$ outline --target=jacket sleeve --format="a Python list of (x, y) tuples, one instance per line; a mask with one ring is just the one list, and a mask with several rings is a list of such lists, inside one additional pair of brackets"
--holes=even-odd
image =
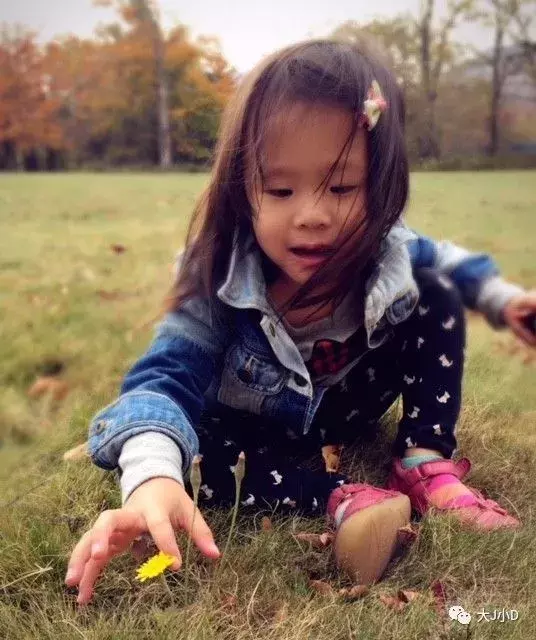
[(180, 449), (183, 475), (187, 474), (194, 455), (198, 452), (199, 444), (194, 425), (198, 424), (204, 404), (204, 396), (228, 341), (229, 324), (225, 319), (224, 305), (218, 299), (211, 307), (208, 302), (196, 297), (190, 299), (176, 312), (167, 314), (156, 329), (154, 338), (145, 354), (133, 365), (124, 378), (118, 398), (95, 415), (90, 424), (89, 433), (89, 451), (93, 462), (101, 468), (111, 470), (117, 467), (122, 448), (127, 439), (144, 432), (158, 432), (169, 437)]
[(416, 238), (410, 241), (408, 246), (412, 263), (413, 269), (425, 267), (433, 268), (448, 276), (454, 282), (460, 293), (463, 301), (467, 307), (482, 312), (493, 327), (498, 328), (505, 325), (502, 312), (504, 307), (511, 298), (524, 292), (521, 287), (510, 283), (500, 277), (498, 266), (490, 256), (484, 253), (473, 253), (448, 241), (435, 241), (430, 238), (416, 234)]

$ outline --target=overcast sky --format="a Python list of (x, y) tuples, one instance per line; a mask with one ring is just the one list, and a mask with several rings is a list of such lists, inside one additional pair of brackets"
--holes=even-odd
[[(377, 17), (391, 16), (403, 12), (410, 12), (417, 16), (419, 0), (160, 0), (163, 23), (168, 26), (180, 22), (190, 27), (192, 35), (213, 35), (219, 38), (224, 56), (240, 71), (247, 71), (263, 56), (282, 46), (308, 37), (325, 35), (340, 23), (350, 19), (364, 21)], [(56, 36), (69, 33), (90, 37), (99, 22), (111, 22), (115, 15), (112, 10), (94, 7), (91, 0), (0, 0), (0, 21), (21, 23), (38, 32), (41, 40), (49, 40)], [(480, 47), (491, 46), (491, 34), (477, 25), (467, 25), (458, 31), (458, 38), (464, 41), (472, 41)], [(438, 13), (446, 6), (446, 0), (437, 0)]]

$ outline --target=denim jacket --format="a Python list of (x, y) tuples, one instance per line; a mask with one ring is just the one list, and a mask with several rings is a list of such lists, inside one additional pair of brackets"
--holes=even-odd
[[(227, 273), (212, 301), (199, 297), (190, 298), (178, 311), (167, 314), (156, 327), (153, 339), (147, 350), (125, 375), (118, 398), (94, 415), (89, 428), (89, 451), (94, 463), (104, 469), (116, 469), (123, 444), (131, 437), (146, 432), (159, 432), (171, 438), (180, 449), (183, 475), (187, 473), (199, 446), (196, 430), (203, 410), (211, 410), (219, 404), (282, 421), (298, 433), (307, 433), (328, 385), (313, 383), (300, 353), (267, 300), (258, 245), (251, 235), (233, 249)], [(367, 281), (364, 319), (369, 349), (375, 349), (389, 337), (393, 326), (408, 319), (418, 301), (419, 294), (412, 270), (422, 267), (435, 268), (455, 283), (466, 306), (482, 311), (494, 327), (503, 325), (501, 311), (508, 300), (522, 290), (499, 277), (497, 266), (489, 256), (470, 252), (445, 241), (437, 242), (413, 232), (402, 223), (397, 223), (383, 241), (374, 272)], [(350, 370), (363, 355), (359, 355), (328, 383), (333, 384)]]

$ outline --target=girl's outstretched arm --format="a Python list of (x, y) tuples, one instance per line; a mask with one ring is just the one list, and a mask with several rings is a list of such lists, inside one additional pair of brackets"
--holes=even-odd
[(497, 263), (488, 254), (472, 252), (448, 241), (436, 241), (428, 237), (420, 235), (415, 232), (415, 238), (409, 243), (408, 247), (412, 263), (414, 269), (425, 267), (436, 269), (447, 276), (457, 287), (464, 303), (468, 308), (481, 311), (494, 328), (500, 328), (507, 325), (512, 327), (504, 313), (507, 306), (513, 299), (526, 295), (525, 290), (517, 285), (508, 282), (501, 277)]

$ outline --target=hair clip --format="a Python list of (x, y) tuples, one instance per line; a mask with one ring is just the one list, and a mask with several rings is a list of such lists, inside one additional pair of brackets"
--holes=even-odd
[(371, 87), (368, 91), (367, 98), (364, 102), (364, 110), (360, 120), (361, 125), (366, 127), (369, 131), (373, 129), (377, 123), (381, 113), (387, 109), (387, 103), (383, 96), (381, 89), (377, 81), (373, 80)]

